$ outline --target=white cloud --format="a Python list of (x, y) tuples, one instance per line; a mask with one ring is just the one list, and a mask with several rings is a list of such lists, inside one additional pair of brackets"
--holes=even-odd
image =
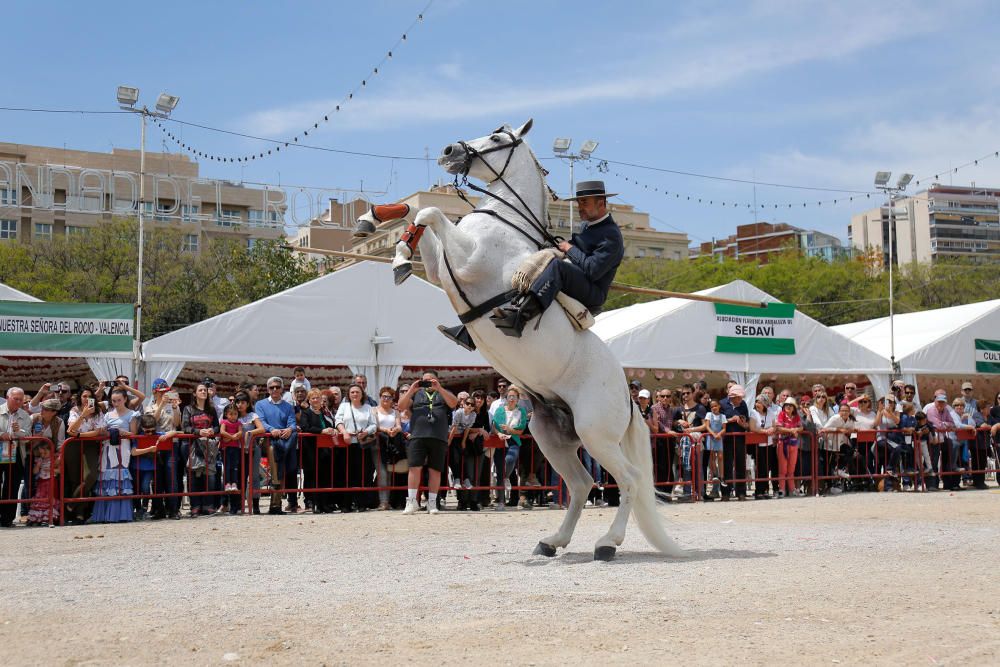
[[(984, 156), (992, 156), (1000, 147), (1000, 123), (990, 105), (969, 109), (962, 118), (941, 115), (919, 120), (892, 122), (879, 121), (848, 133), (833, 151), (808, 152), (795, 148), (763, 155), (752, 165), (740, 165), (726, 175), (747, 179), (754, 172), (759, 180), (807, 185), (820, 184), (825, 186), (869, 190), (875, 171), (887, 169), (897, 174), (912, 172), (922, 183), (911, 185), (910, 191), (923, 188), (937, 177), (939, 182), (967, 185), (973, 180), (984, 186), (1000, 183), (1000, 158), (988, 157), (976, 165), (964, 166), (955, 174), (954, 168)], [(768, 198), (792, 201), (816, 198), (817, 193), (805, 193), (764, 188)], [(837, 195), (819, 195), (826, 200)]]
[[(939, 16), (932, 9), (908, 8), (905, 21), (898, 21), (898, 9), (881, 3), (838, 3), (760, 2), (740, 13), (728, 7), (692, 15), (664, 30), (634, 36), (622, 51), (637, 54), (627, 59), (608, 62), (598, 72), (566, 79), (554, 86), (552, 68), (540, 67), (534, 77), (528, 76), (520, 83), (502, 86), (503, 77), (493, 76), (479, 62), (476, 79), (465, 77), (458, 61), (437, 66), (433, 75), (388, 77), (346, 104), (338, 116), (338, 126), (347, 129), (375, 129), (467, 118), (527, 115), (535, 110), (605, 102), (654, 100), (679, 94), (713, 89), (769, 72), (810, 62), (845, 58), (901, 38), (910, 38), (938, 27)], [(240, 129), (252, 133), (279, 137), (302, 129), (334, 107), (337, 100), (327, 99), (255, 112), (236, 122)]]

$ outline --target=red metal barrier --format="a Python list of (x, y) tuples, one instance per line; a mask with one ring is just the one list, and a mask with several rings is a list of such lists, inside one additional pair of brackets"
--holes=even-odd
[[(17, 506), (21, 507), (23, 517), (28, 517), (28, 525), (53, 525), (59, 514), (58, 497), (56, 489), (59, 478), (59, 454), (50, 438), (26, 435), (9, 441), (0, 441), (0, 465), (4, 478), (4, 492), (0, 497), (0, 507), (13, 506), (11, 513), (11, 521), (17, 521)], [(48, 445), (48, 460), (36, 459), (35, 454), (39, 444)], [(23, 445), (26, 449), (27, 460), (21, 460), (20, 450)], [(26, 499), (19, 498), (20, 487), (24, 483)], [(39, 470), (35, 471), (37, 462)]]
[[(65, 439), (62, 449), (63, 454), (59, 460), (60, 478), (65, 479), (66, 472), (65, 463), (67, 449), (79, 446), (81, 453), (77, 479), (81, 479), (80, 496), (63, 497), (60, 508), (60, 525), (65, 523), (68, 509), (77, 504), (122, 501), (140, 501), (148, 499), (178, 499), (178, 510), (185, 495), (189, 499), (230, 496), (236, 498), (243, 498), (244, 484), (240, 482), (236, 491), (227, 492), (221, 489), (210, 488), (214, 473), (209, 473), (207, 459), (203, 481), (197, 479), (192, 468), (190, 456), (185, 457), (183, 468), (186, 472), (187, 490), (182, 487), (176, 466), (178, 462), (174, 461), (175, 469), (166, 472), (178, 483), (179, 488), (174, 491), (156, 490), (155, 484), (159, 476), (160, 457), (154, 456), (153, 463), (154, 492), (141, 494), (138, 489), (138, 479), (132, 479), (131, 467), (121, 466), (115, 469), (130, 473), (128, 481), (122, 473), (117, 474), (117, 493), (106, 496), (95, 494), (95, 485), (99, 485), (108, 440), (105, 436), (88, 438), (74, 437)], [(176, 446), (178, 441), (192, 443), (200, 438), (186, 434), (178, 434), (167, 441), (159, 442), (159, 436), (137, 436), (129, 439), (131, 449), (145, 448), (156, 442), (157, 451), (172, 451), (175, 455), (179, 451)], [(96, 482), (90, 483), (87, 473), (88, 461), (83, 452), (88, 445), (99, 447)], [(123, 493), (127, 481), (131, 483), (132, 493)], [(239, 479), (245, 479), (242, 469), (243, 456), (239, 456), (241, 468)], [(195, 488), (203, 483), (203, 489)], [(192, 517), (200, 513), (192, 511)]]

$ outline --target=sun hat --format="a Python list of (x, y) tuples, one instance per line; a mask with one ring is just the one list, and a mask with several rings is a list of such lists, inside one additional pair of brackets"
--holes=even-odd
[(566, 198), (566, 201), (574, 201), (584, 197), (610, 197), (617, 196), (618, 193), (607, 193), (605, 190), (605, 185), (603, 181), (599, 180), (591, 180), (589, 181), (581, 181), (577, 183), (576, 192), (575, 196)]
[(795, 407), (798, 407), (798, 402), (794, 397), (790, 396), (789, 396), (783, 401), (782, 406), (789, 405), (791, 405)]
[(57, 399), (52, 398), (41, 402), (41, 409), (44, 410), (58, 411), (62, 407), (62, 403)]
[(734, 384), (729, 388), (728, 392), (728, 396), (737, 396), (742, 398), (745, 397), (745, 390), (743, 386), (738, 384)]

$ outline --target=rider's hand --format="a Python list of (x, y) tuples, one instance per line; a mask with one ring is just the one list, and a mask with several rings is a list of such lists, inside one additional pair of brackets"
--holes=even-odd
[(557, 247), (560, 251), (564, 253), (568, 253), (573, 246), (569, 241), (564, 240), (558, 243)]

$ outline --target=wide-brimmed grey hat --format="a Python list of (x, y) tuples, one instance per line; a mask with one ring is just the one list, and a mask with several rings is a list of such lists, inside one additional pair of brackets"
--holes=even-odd
[(590, 181), (580, 181), (576, 187), (576, 195), (565, 200), (570, 201), (577, 200), (584, 197), (610, 197), (617, 196), (618, 193), (607, 193), (605, 189), (605, 185), (603, 181), (599, 180), (594, 180)]

